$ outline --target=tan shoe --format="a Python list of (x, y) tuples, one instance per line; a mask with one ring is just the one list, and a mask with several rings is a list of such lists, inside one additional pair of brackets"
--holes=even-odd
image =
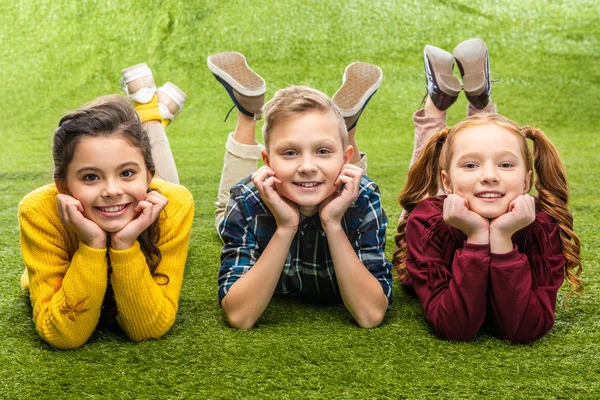
[(333, 96), (332, 100), (339, 108), (346, 123), (346, 126), (349, 131), (355, 127), (362, 112), (379, 87), (383, 78), (383, 74), (381, 68), (375, 65), (363, 62), (356, 62), (347, 66), (344, 72), (342, 85)]
[(216, 78), (225, 88), (230, 97), (239, 111), (257, 120), (261, 118), (261, 109), (264, 103), (264, 95), (266, 91), (266, 82), (248, 66), (245, 58), (242, 54), (235, 52), (224, 52), (211, 55), (207, 58), (207, 65)]

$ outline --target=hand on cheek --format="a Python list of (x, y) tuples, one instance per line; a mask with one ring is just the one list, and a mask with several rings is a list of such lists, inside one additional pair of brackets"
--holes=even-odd
[(299, 223), (299, 214), (298, 207), (292, 202), (286, 198), (279, 195), (277, 187), (282, 182), (275, 177), (275, 172), (267, 166), (261, 166), (251, 177), (254, 184), (262, 199), (273, 214), (275, 218), (278, 228), (292, 229), (296, 230)]
[(481, 244), (489, 244), (489, 221), (485, 218), (474, 212), (469, 209), (469, 205), (467, 200), (460, 196), (455, 194), (449, 194), (444, 201), (443, 208), (443, 219), (449, 224), (461, 230), (467, 237), (468, 243)]
[(80, 201), (69, 195), (63, 194), (57, 194), (57, 200), (59, 219), (63, 225), (74, 231), (81, 242), (92, 248), (101, 249), (106, 247), (106, 232), (101, 229), (96, 223), (86, 218), (83, 214), (84, 210)]
[(535, 199), (528, 194), (527, 194), (517, 196), (510, 204), (507, 213), (503, 214), (492, 220), (490, 224), (490, 233), (511, 237), (516, 232), (532, 223), (535, 219), (536, 214), (535, 207)]
[(146, 195), (144, 200), (139, 201), (134, 210), (138, 215), (118, 232), (111, 235), (111, 247), (116, 250), (125, 250), (131, 248), (140, 234), (154, 223), (168, 203), (168, 199), (158, 192), (152, 191)]
[(323, 227), (326, 229), (332, 224), (340, 224), (343, 216), (349, 207), (355, 200), (358, 194), (363, 173), (362, 169), (352, 164), (345, 164), (334, 184), (342, 188), (335, 192), (321, 203), (319, 208), (319, 212)]

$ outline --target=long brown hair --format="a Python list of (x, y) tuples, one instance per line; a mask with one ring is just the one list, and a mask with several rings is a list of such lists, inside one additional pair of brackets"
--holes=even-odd
[[(555, 220), (560, 229), (560, 236), (562, 244), (562, 253), (566, 260), (565, 277), (572, 291), (565, 299), (565, 303), (573, 295), (583, 290), (583, 281), (579, 277), (583, 269), (580, 257), (580, 241), (573, 229), (573, 218), (568, 208), (569, 189), (565, 171), (556, 149), (549, 139), (540, 130), (527, 126), (522, 127), (501, 115), (484, 113), (465, 119), (451, 128), (445, 128), (432, 136), (426, 144), (421, 154), (409, 171), (406, 183), (399, 195), (398, 200), (405, 213), (398, 226), (395, 241), (397, 247), (393, 256), (393, 264), (398, 274), (397, 279), (404, 281), (408, 275), (405, 261), (407, 256), (406, 237), (406, 224), (408, 217), (418, 203), (426, 197), (437, 195), (441, 185), (441, 170), (448, 170), (451, 157), (454, 139), (459, 132), (468, 127), (494, 124), (515, 134), (520, 140), (521, 149), (528, 173), (535, 168), (535, 187), (538, 193), (537, 203), (542, 210)], [(525, 140), (530, 139), (533, 143), (533, 156)]]
[[(151, 153), (151, 147), (150, 142), (131, 103), (126, 97), (117, 95), (108, 95), (97, 99), (77, 110), (67, 114), (61, 119), (54, 135), (52, 151), (54, 162), (54, 180), (58, 182), (66, 182), (67, 168), (73, 157), (77, 146), (83, 139), (91, 137), (106, 137), (116, 135), (121, 137), (141, 152), (147, 169), (153, 177), (156, 169)], [(161, 252), (157, 245), (160, 236), (159, 217), (137, 238), (150, 270), (153, 275), (162, 258)]]

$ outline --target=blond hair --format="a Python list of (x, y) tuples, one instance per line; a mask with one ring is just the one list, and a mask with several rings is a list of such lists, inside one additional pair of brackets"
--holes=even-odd
[(264, 105), (262, 110), (264, 118), (264, 124), (262, 128), (262, 132), (266, 148), (269, 149), (269, 140), (274, 128), (280, 123), (284, 122), (290, 118), (306, 112), (317, 111), (324, 113), (332, 113), (336, 119), (340, 136), (342, 140), (343, 148), (347, 147), (348, 141), (348, 135), (345, 123), (342, 114), (338, 108), (327, 95), (315, 89), (305, 86), (290, 86), (276, 92), (272, 99)]
[[(535, 187), (538, 193), (538, 203), (541, 209), (555, 220), (560, 229), (560, 236), (562, 244), (562, 253), (566, 260), (565, 275), (572, 292), (565, 298), (565, 303), (574, 294), (581, 292), (583, 288), (583, 282), (579, 277), (582, 271), (582, 265), (580, 257), (580, 241), (573, 229), (573, 217), (568, 208), (569, 189), (565, 171), (556, 149), (543, 132), (529, 126), (522, 127), (501, 115), (484, 113), (470, 117), (458, 123), (453, 128), (445, 128), (432, 136), (426, 144), (423, 151), (409, 171), (406, 183), (399, 195), (398, 201), (406, 212), (405, 216), (399, 223), (395, 240), (397, 248), (393, 256), (394, 267), (398, 273), (398, 280), (404, 280), (408, 275), (405, 262), (408, 253), (406, 245), (406, 225), (408, 217), (419, 202), (428, 196), (436, 196), (441, 185), (441, 169), (448, 169), (455, 137), (461, 131), (469, 127), (493, 124), (509, 131), (518, 137), (527, 172), (535, 168)], [(526, 139), (533, 141), (533, 154), (529, 149)]]

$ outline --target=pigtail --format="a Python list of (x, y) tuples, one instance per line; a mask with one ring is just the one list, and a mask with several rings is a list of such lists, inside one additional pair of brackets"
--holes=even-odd
[(397, 279), (403, 282), (408, 275), (405, 262), (407, 254), (406, 238), (406, 223), (410, 214), (420, 201), (429, 196), (434, 196), (438, 194), (439, 186), (439, 165), (440, 155), (444, 144), (448, 136), (449, 128), (444, 128), (428, 140), (423, 151), (414, 164), (409, 170), (407, 180), (398, 198), (399, 203), (404, 210), (403, 217), (400, 219), (395, 237), (396, 248), (392, 260), (394, 268), (398, 272)]
[(571, 289), (571, 293), (564, 300), (565, 307), (569, 298), (583, 290), (583, 280), (579, 278), (582, 271), (582, 265), (580, 257), (580, 241), (573, 229), (573, 217), (568, 208), (569, 190), (565, 171), (556, 149), (547, 137), (540, 131), (526, 125), (523, 129), (525, 136), (533, 142), (533, 148), (534, 166), (536, 175), (535, 186), (538, 193), (538, 202), (542, 210), (553, 218), (559, 226), (562, 245), (562, 253), (567, 261), (565, 271), (566, 279)]

